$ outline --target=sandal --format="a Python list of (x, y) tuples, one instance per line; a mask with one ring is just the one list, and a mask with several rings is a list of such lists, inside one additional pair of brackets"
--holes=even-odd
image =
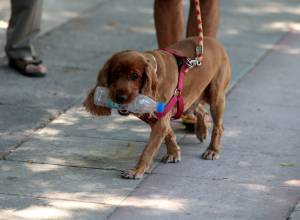
[(182, 118), (182, 123), (185, 124), (196, 124), (197, 119), (193, 112), (187, 112), (183, 114), (182, 113), (181, 120)]
[[(182, 114), (181, 119), (183, 124), (188, 125), (195, 125), (197, 121), (197, 119), (196, 115), (192, 112), (187, 112), (184, 114)], [(208, 112), (205, 111), (204, 114), (204, 119), (205, 123), (207, 126), (208, 127), (212, 127), (212, 123)]]
[(38, 59), (35, 57), (33, 57), (32, 60), (18, 59), (14, 59), (10, 58), (9, 61), (9, 67), (10, 67), (25, 76), (32, 77), (42, 77), (46, 76), (47, 71), (46, 67), (42, 65), (42, 61)]

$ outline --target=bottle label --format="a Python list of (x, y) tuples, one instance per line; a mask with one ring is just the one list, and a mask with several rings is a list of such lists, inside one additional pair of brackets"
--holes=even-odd
[(116, 103), (115, 104), (112, 100), (108, 100), (106, 104), (107, 107), (110, 108), (115, 109), (119, 109), (120, 107), (120, 105)]

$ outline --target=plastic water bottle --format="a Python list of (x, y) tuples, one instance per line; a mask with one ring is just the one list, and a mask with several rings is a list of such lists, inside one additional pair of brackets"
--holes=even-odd
[(140, 94), (130, 103), (126, 106), (121, 106), (121, 108), (125, 108), (127, 111), (135, 113), (151, 113), (156, 112), (160, 113), (164, 111), (164, 107), (165, 107), (164, 103), (158, 102), (157, 102), (146, 96)]
[(105, 87), (96, 87), (96, 89), (94, 95), (94, 104), (100, 106), (117, 109), (119, 110), (126, 111), (134, 113), (151, 113), (156, 112), (160, 113), (164, 111), (165, 104), (161, 102), (157, 102), (146, 96), (139, 94), (131, 103), (124, 105), (126, 104), (122, 104), (114, 103), (109, 97), (109, 90)]
[(105, 87), (96, 87), (94, 94), (94, 104), (98, 106), (108, 107), (109, 108), (118, 109), (120, 108), (119, 104), (112, 102), (112, 101), (109, 97), (109, 90)]

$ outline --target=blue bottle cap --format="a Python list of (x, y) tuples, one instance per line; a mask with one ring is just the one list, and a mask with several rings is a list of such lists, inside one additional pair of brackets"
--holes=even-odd
[(156, 112), (161, 113), (163, 112), (165, 108), (165, 104), (161, 102), (158, 102), (156, 106)]

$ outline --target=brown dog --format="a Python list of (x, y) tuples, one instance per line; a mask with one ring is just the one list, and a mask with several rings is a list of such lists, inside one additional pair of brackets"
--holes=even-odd
[[(157, 50), (148, 52), (125, 51), (117, 53), (108, 60), (100, 71), (95, 88), (91, 90), (84, 103), (84, 105), (88, 111), (95, 115), (102, 116), (111, 114), (111, 109), (97, 106), (93, 102), (93, 97), (96, 86), (101, 86), (108, 87), (110, 92), (110, 98), (115, 102), (124, 104), (129, 103), (140, 93), (150, 97), (155, 100), (163, 102), (168, 102), (172, 96), (177, 85), (178, 77), (178, 67), (174, 56), (162, 50)], [(205, 37), (204, 42), (204, 59), (202, 65), (191, 70), (186, 73), (184, 80), (183, 96), (186, 110), (192, 105), (197, 105), (202, 99), (209, 104), (213, 122), (213, 127), (210, 144), (206, 150), (202, 155), (202, 159), (208, 159), (213, 160), (219, 158), (220, 148), (220, 141), (223, 131), (223, 116), (225, 104), (226, 88), (231, 76), (231, 71), (228, 57), (225, 50), (222, 45), (212, 38)], [(174, 163), (180, 161), (180, 148), (176, 142), (176, 137), (170, 125), (170, 119), (177, 109), (174, 109), (162, 118), (150, 124), (152, 130), (150, 136), (149, 142), (145, 147), (143, 152), (137, 164), (133, 169), (122, 172), (122, 177), (132, 179), (141, 178), (151, 165), (154, 157), (160, 146), (164, 140), (167, 148), (167, 154), (163, 157), (162, 161), (168, 163)], [(170, 47), (179, 51), (186, 57), (195, 57), (196, 38), (188, 38), (175, 44)], [(204, 112), (200, 104), (196, 111), (197, 120), (196, 129), (196, 135), (201, 142), (207, 137), (207, 129), (204, 118)]]

